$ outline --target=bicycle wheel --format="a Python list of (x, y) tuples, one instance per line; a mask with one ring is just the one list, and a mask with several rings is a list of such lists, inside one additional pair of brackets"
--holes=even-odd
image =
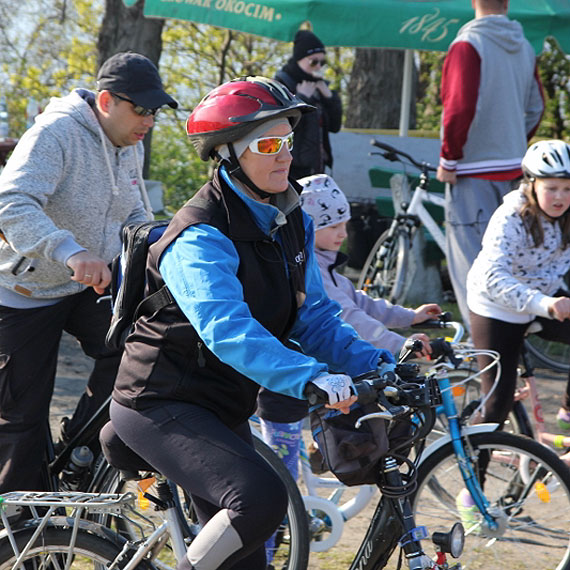
[[(44, 530), (24, 557), (21, 568), (28, 570), (42, 569), (51, 570), (67, 568), (79, 570), (103, 570), (108, 567), (121, 551), (119, 544), (91, 533), (84, 530), (79, 530), (75, 542), (72, 555), (69, 551), (72, 540), (73, 528), (63, 528), (51, 527)], [(8, 539), (4, 538), (0, 542), (0, 570), (10, 570), (14, 568), (17, 557)], [(31, 539), (35, 529), (30, 528), (15, 533), (14, 537), (20, 553)], [(149, 570), (153, 567), (143, 561), (136, 567), (142, 570)], [(116, 567), (121, 569), (126, 562), (126, 559)]]
[(570, 470), (549, 450), (534, 440), (499, 431), (474, 434), (468, 438), (466, 448), (476, 474), (480, 458), (489, 459), (483, 488), (499, 526), (498, 530), (488, 529), (477, 509), (460, 514), (455, 500), (465, 486), (451, 442), (442, 447), (420, 464), (418, 472), (418, 487), (412, 501), (417, 525), (425, 525), (431, 532), (448, 531), (455, 522), (462, 521), (466, 529), (465, 549), (460, 561), (464, 568), (485, 568), (502, 567), (507, 563), (509, 570), (523, 570), (536, 563), (542, 568), (553, 570), (568, 570), (570, 566)]
[(526, 409), (522, 401), (518, 400), (513, 403), (513, 408), (508, 417), (503, 428), (503, 431), (509, 431), (513, 433), (526, 436), (534, 439), (534, 434), (531, 422)]
[(562, 343), (547, 340), (535, 335), (531, 335), (525, 339), (525, 345), (528, 351), (537, 362), (544, 367), (560, 372), (570, 372), (570, 346)]
[(409, 250), (410, 246), (408, 234), (402, 230), (397, 230), (391, 238), (388, 230), (380, 236), (367, 257), (356, 287), (363, 290), (373, 298), (385, 298), (394, 304), (403, 304), (407, 290)]

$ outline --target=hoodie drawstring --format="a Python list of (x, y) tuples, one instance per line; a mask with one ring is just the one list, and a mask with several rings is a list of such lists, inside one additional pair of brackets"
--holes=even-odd
[[(154, 216), (142, 174), (142, 170), (140, 165), (140, 161), (136, 150), (136, 146), (133, 146), (137, 175), (142, 199), (146, 210), (151, 219), (154, 219)], [(111, 178), (113, 195), (118, 195), (119, 191), (111, 164), (107, 148), (105, 142), (105, 135), (99, 122), (97, 119), (97, 125), (100, 135), (106, 164)]]

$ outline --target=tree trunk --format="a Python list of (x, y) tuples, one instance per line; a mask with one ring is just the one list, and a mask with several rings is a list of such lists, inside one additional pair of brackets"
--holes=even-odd
[[(124, 6), (123, 0), (105, 0), (105, 11), (98, 38), (99, 66), (110, 57), (116, 53), (130, 50), (147, 56), (158, 67), (162, 49), (162, 40), (161, 35), (165, 20), (154, 18), (145, 18), (143, 14), (144, 0), (139, 0), (131, 7)], [(148, 178), (150, 159), (150, 150), (152, 133), (152, 129), (144, 139), (145, 157), (143, 169), (143, 177)]]
[[(348, 102), (345, 123), (345, 127), (356, 128), (397, 129), (399, 126), (404, 59), (404, 50), (364, 48), (357, 48), (350, 80), (348, 86)], [(416, 118), (415, 98), (417, 79), (417, 72), (414, 65), (411, 102), (410, 107), (410, 123), (409, 128), (415, 128)]]

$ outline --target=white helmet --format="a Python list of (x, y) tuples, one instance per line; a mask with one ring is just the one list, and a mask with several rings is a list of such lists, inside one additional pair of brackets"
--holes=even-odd
[(545, 140), (533, 144), (527, 151), (522, 162), (522, 168), (524, 173), (530, 178), (570, 178), (570, 146), (561, 140)]

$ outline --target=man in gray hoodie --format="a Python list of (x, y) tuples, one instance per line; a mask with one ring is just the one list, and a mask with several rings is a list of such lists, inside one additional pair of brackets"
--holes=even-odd
[(525, 39), (521, 25), (507, 17), (508, 0), (472, 0), (476, 17), (460, 29), (447, 54), (443, 69), (441, 88), (443, 111), (441, 126), (442, 143), (437, 177), (440, 181), (448, 183), (446, 189), (446, 229), (448, 266), (451, 280), (464, 323), (469, 327), (469, 320), (466, 299), (466, 276), (481, 247), (481, 240), (490, 217), (517, 179), (522, 175), (521, 164), (528, 142), (538, 127), (544, 108), (541, 86), (537, 71), (535, 54), (529, 42)]
[(141, 166), (143, 162), (143, 139), (153, 125), (156, 112), (165, 104), (175, 109), (178, 103), (164, 91), (156, 66), (143, 55), (127, 52), (114, 55), (102, 65), (97, 78), (97, 93), (78, 88), (63, 98), (53, 98), (34, 124), (22, 137), (0, 176), (0, 414), (0, 492), (42, 489), (41, 468), (61, 335), (64, 330), (76, 337), (85, 353), (96, 361), (87, 388), (72, 418), (65, 427), (64, 436), (70, 437), (105, 400), (111, 391), (121, 355), (105, 347), (105, 338), (110, 320), (110, 303), (97, 301), (112, 279), (108, 265), (120, 251), (122, 227), (127, 223), (143, 221), (153, 216), (141, 197), (145, 195)]

